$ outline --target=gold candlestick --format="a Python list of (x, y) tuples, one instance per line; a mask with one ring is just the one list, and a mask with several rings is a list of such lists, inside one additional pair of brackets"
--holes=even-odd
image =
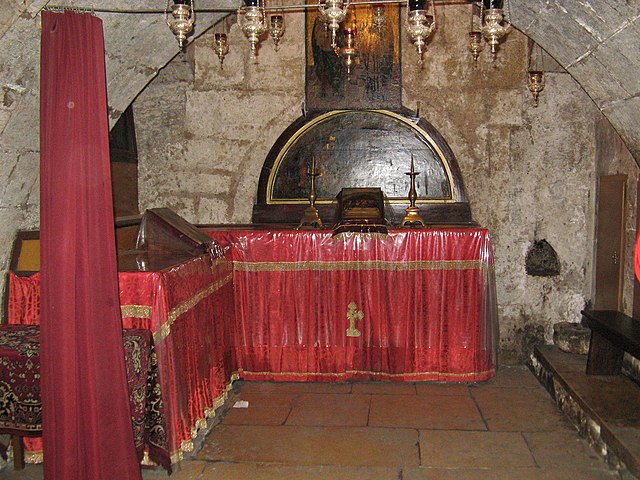
[(309, 201), (310, 205), (305, 210), (300, 223), (297, 228), (310, 227), (322, 228), (323, 224), (319, 214), (318, 210), (315, 206), (316, 197), (315, 182), (315, 177), (319, 175), (316, 171), (315, 162), (315, 155), (312, 158), (312, 166), (308, 173), (311, 178), (311, 182), (309, 196)]
[(408, 197), (410, 202), (410, 206), (406, 208), (406, 213), (399, 227), (406, 228), (416, 228), (422, 226), (423, 228), (427, 224), (421, 215), (419, 208), (415, 206), (417, 195), (415, 185), (415, 177), (421, 173), (419, 172), (415, 172), (413, 155), (411, 158), (411, 172), (405, 172), (405, 174), (411, 177), (411, 184)]

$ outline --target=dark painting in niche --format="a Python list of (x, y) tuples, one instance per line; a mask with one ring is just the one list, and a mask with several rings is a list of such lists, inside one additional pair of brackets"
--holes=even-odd
[(309, 173), (314, 156), (318, 175), (315, 182), (316, 193), (319, 202), (333, 201), (342, 188), (349, 187), (353, 188), (380, 187), (388, 200), (406, 200), (410, 186), (410, 177), (404, 173), (410, 171), (412, 157), (419, 175), (415, 178), (418, 200), (447, 200), (453, 198), (449, 176), (440, 157), (424, 137), (410, 125), (393, 116), (367, 111), (348, 111), (335, 114), (314, 124), (295, 142), (291, 144), (279, 162), (270, 197), (271, 202), (298, 200), (305, 203), (309, 193), (310, 183)]
[(341, 48), (344, 44), (344, 28), (354, 28), (357, 54), (356, 63), (348, 75), (342, 59), (332, 46), (332, 33), (319, 18), (315, 9), (307, 10), (306, 17), (307, 60), (306, 65), (306, 105), (308, 110), (324, 110), (346, 108), (372, 108), (401, 109), (401, 78), (399, 32), (400, 7), (396, 5), (384, 5), (384, 23), (373, 21), (372, 5), (349, 6), (348, 15), (337, 33), (337, 45)]

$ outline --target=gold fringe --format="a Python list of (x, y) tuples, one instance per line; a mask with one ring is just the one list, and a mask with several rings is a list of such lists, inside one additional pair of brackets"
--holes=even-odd
[[(358, 232), (346, 231), (332, 236), (332, 242), (335, 243), (353, 238), (360, 238), (370, 240), (381, 240), (383, 241), (387, 239), (389, 235), (388, 233), (376, 232)], [(377, 227), (372, 225), (366, 224), (361, 225), (356, 225), (359, 226), (373, 228)], [(356, 226), (351, 224), (346, 226), (348, 228)]]
[(26, 451), (25, 449), (24, 454), (24, 459), (25, 463), (32, 464), (39, 464), (43, 463), (43, 452), (42, 450), (34, 451)]
[(436, 375), (441, 377), (466, 378), (480, 375), (495, 374), (495, 368), (483, 371), (464, 373), (448, 373), (435, 371), (421, 372), (393, 373), (359, 370), (345, 370), (345, 372), (258, 372), (246, 371), (241, 369), (237, 371), (241, 375), (261, 375), (301, 377), (311, 376), (322, 377), (343, 377), (355, 374), (390, 377), (414, 377), (430, 375)]
[(205, 418), (197, 418), (195, 424), (191, 429), (191, 439), (182, 440), (180, 448), (176, 451), (170, 454), (171, 463), (174, 464), (183, 460), (186, 453), (191, 453), (194, 449), (193, 439), (195, 439), (200, 432), (200, 430), (206, 428), (208, 419), (215, 417), (217, 410), (224, 404), (228, 397), (228, 392), (233, 389), (233, 383), (241, 378), (237, 372), (233, 372), (228, 383), (227, 384), (224, 392), (212, 401), (212, 406), (204, 410)]
[(379, 260), (369, 261), (306, 261), (284, 262), (250, 262), (234, 261), (234, 267), (235, 271), (254, 272), (278, 271), (283, 272), (306, 271), (344, 271), (348, 270), (363, 271), (371, 270), (392, 271), (415, 271), (484, 269), (488, 266), (481, 260), (441, 260), (407, 261), (402, 262)]

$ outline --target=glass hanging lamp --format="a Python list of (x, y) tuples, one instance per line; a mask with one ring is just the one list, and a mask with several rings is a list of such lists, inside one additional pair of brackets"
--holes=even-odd
[[(418, 63), (422, 68), (423, 62), (423, 57), (427, 41), (430, 37), (435, 29), (436, 24), (434, 15), (428, 14), (427, 7), (427, 0), (408, 0), (407, 32), (418, 53)], [(433, 8), (433, 0), (432, 1)]]
[(345, 19), (348, 12), (349, 3), (342, 0), (327, 0), (324, 3), (320, 0), (318, 8), (319, 19), (331, 30), (332, 39), (331, 46), (335, 49), (337, 49), (337, 32), (339, 31), (340, 25)]
[(264, 10), (258, 0), (244, 0), (245, 4), (238, 11), (241, 29), (249, 41), (251, 48), (251, 58), (257, 61), (257, 47), (268, 28), (265, 19)]
[(167, 3), (165, 11), (165, 20), (169, 28), (176, 38), (180, 49), (183, 49), (186, 44), (187, 36), (192, 32), (195, 21), (195, 14), (193, 6), (193, 0), (174, 0), (173, 4), (171, 7), (171, 12), (169, 15), (169, 0), (167, 0)]
[(285, 32), (284, 17), (282, 14), (274, 14), (270, 16), (270, 30), (269, 28), (270, 35), (274, 43), (275, 50), (278, 51), (280, 41)]

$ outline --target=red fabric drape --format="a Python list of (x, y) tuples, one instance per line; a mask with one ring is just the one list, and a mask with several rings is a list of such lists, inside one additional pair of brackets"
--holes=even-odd
[(386, 237), (355, 234), (337, 239), (327, 231), (252, 230), (208, 231), (209, 235), (231, 251), (234, 264), (234, 285), (236, 308), (234, 339), (235, 360), (240, 377), (250, 380), (327, 381), (342, 380), (447, 381), (470, 382), (487, 380), (495, 375), (495, 343), (496, 307), (493, 286), (493, 258), (488, 231), (484, 229), (391, 230)]
[(93, 479), (102, 480), (141, 478), (135, 450), (126, 382), (121, 320), (119, 309), (111, 192), (103, 37), (101, 20), (88, 14), (44, 12), (42, 16), (41, 59), (41, 307), (43, 432), (45, 455), (45, 478), (53, 480)]
[(638, 235), (636, 239), (636, 241), (634, 251), (634, 269), (636, 280), (640, 282), (640, 235)]

